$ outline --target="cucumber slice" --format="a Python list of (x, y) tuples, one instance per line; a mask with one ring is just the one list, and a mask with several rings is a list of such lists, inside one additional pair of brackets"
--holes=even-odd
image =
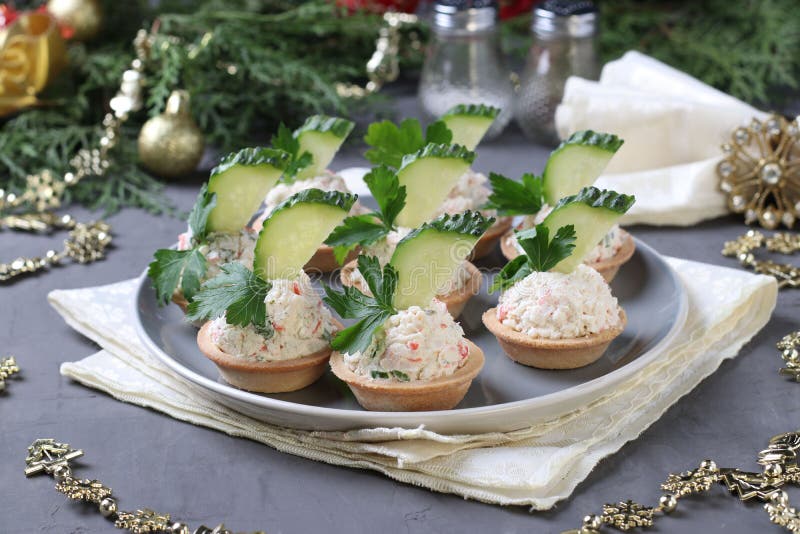
[(592, 185), (605, 169), (610, 160), (625, 141), (612, 134), (595, 132), (591, 130), (585, 130), (574, 133), (551, 153), (544, 170), (543, 177), (545, 199), (549, 205), (555, 205), (561, 198), (578, 193), (582, 188)]
[(208, 231), (236, 233), (246, 226), (270, 189), (276, 184), (291, 158), (289, 154), (281, 150), (254, 147), (244, 149), (226, 156), (221, 161), (219, 165), (212, 170), (208, 184), (208, 192), (216, 194), (216, 204), (209, 216), (207, 226)]
[(344, 119), (319, 115), (315, 115), (308, 118), (304, 124), (293, 133), (299, 144), (298, 156), (308, 151), (312, 156), (312, 161), (310, 165), (298, 172), (297, 179), (303, 179), (312, 178), (325, 171), (339, 149), (354, 127), (354, 123)]
[(459, 179), (469, 168), (475, 157), (474, 153), (459, 145), (429, 144), (416, 153), (404, 156), (401, 167), (397, 174), (400, 185), (406, 187), (406, 203), (396, 219), (397, 224), (404, 227), (414, 228), (429, 220), (435, 213)]
[(400, 241), (394, 251), (390, 263), (399, 272), (394, 302), (397, 309), (404, 309), (414, 305), (426, 308), (430, 302), (455, 277), (455, 271), (471, 252), (475, 244), (483, 234), (493, 223), (495, 219), (482, 216), (479, 212), (466, 211), (452, 216), (446, 214), (414, 230)]
[(317, 189), (307, 189), (290, 197), (276, 207), (269, 217), (265, 220), (255, 247), (253, 269), (258, 275), (265, 279), (290, 279), (296, 277), (316, 251), (319, 246), (328, 236), (347, 216), (357, 196), (337, 191), (324, 191)]
[(455, 106), (446, 112), (441, 118), (453, 134), (452, 143), (464, 145), (468, 150), (474, 150), (490, 127), (501, 110), (495, 107), (479, 104), (461, 104)]
[(572, 254), (557, 264), (552, 270), (557, 272), (568, 273), (575, 269), (608, 232), (617, 221), (635, 203), (635, 197), (608, 190), (602, 190), (590, 186), (582, 189), (578, 194), (563, 198), (545, 219), (543, 223), (548, 229), (551, 235), (555, 235), (559, 228), (568, 225), (573, 225), (576, 233), (575, 247)]

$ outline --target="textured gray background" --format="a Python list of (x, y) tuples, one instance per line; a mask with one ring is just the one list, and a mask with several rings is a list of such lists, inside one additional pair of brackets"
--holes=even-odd
[[(0, 288), (0, 354), (15, 353), (23, 369), (22, 378), (11, 381), (0, 399), (0, 534), (113, 532), (114, 528), (92, 508), (69, 502), (54, 490), (51, 478), (24, 479), (23, 471), (26, 446), (38, 437), (55, 437), (87, 451), (78, 474), (99, 479), (114, 489), (122, 508), (151, 507), (194, 525), (224, 521), (235, 530), (264, 529), (272, 534), (317, 532), (394, 533), (442, 532), (551, 533), (579, 526), (582, 515), (599, 510), (604, 502), (631, 497), (647, 504), (658, 502), (658, 486), (668, 472), (692, 468), (701, 458), (712, 457), (721, 465), (755, 468), (755, 455), (773, 434), (799, 428), (798, 407), (800, 387), (776, 375), (781, 362), (773, 344), (798, 324), (800, 291), (781, 291), (776, 312), (767, 327), (733, 359), (673, 407), (643, 435), (600, 464), (569, 500), (544, 513), (487, 505), (396, 483), (377, 473), (331, 466), (283, 454), (258, 444), (179, 422), (153, 411), (117, 401), (59, 376), (58, 369), (61, 362), (77, 360), (97, 350), (93, 344), (69, 329), (45, 301), (48, 291), (110, 283), (139, 275), (156, 248), (172, 244), (185, 223), (129, 209), (109, 219), (114, 228), (115, 246), (105, 261), (89, 266), (71, 265)], [(674, 516), (661, 520), (656, 532), (782, 532), (770, 524), (759, 504), (742, 504), (716, 488), (708, 498), (683, 500)], [(722, 243), (739, 235), (745, 227), (732, 216), (688, 229), (634, 227), (632, 232), (663, 253), (733, 267), (735, 262), (720, 255)], [(499, 139), (481, 146), (475, 167), (480, 171), (497, 170), (515, 177), (528, 170), (540, 171), (549, 150), (529, 144), (512, 128)], [(5, 232), (0, 233), (0, 260), (40, 253), (48, 247), (58, 248), (64, 235), (33, 237)], [(197, 184), (171, 184), (167, 193), (181, 208), (188, 209), (196, 194)], [(351, 147), (336, 159), (335, 168), (364, 164), (357, 149)], [(72, 212), (82, 221), (92, 216), (76, 209)]]

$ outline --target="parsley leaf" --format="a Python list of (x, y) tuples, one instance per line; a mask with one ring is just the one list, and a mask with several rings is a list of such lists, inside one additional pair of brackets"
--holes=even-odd
[(332, 348), (338, 351), (352, 354), (365, 351), (369, 346), (376, 331), (383, 327), (386, 320), (397, 311), (392, 303), (397, 282), (397, 272), (390, 264), (381, 269), (378, 258), (363, 256), (358, 257), (358, 267), (365, 279), (373, 296), (365, 295), (353, 287), (344, 287), (340, 293), (325, 285), (326, 296), (322, 299), (344, 318), (359, 319), (357, 323), (337, 333), (331, 343)]
[(158, 303), (162, 306), (167, 304), (180, 285), (183, 296), (190, 303), (200, 288), (200, 282), (206, 273), (207, 265), (205, 257), (196, 249), (180, 251), (172, 249), (159, 249), (154, 254), (155, 260), (149, 264), (148, 275), (152, 280)]
[(448, 127), (445, 122), (441, 120), (437, 120), (429, 125), (426, 130), (425, 139), (425, 144), (444, 144), (448, 145), (452, 143), (453, 135), (451, 131)]
[(261, 278), (241, 264), (232, 261), (221, 266), (221, 273), (203, 284), (201, 289), (195, 296), (188, 309), (188, 319), (193, 321), (198, 320), (213, 319), (225, 315), (228, 324), (240, 326), (254, 325), (258, 329), (263, 329), (267, 319), (267, 313), (265, 301), (267, 293), (271, 288), (271, 283)]
[(575, 246), (576, 236), (574, 225), (567, 225), (559, 228), (551, 241), (549, 237), (549, 230), (543, 223), (533, 228), (516, 233), (517, 239), (525, 253), (519, 256), (504, 266), (493, 281), (490, 291), (504, 290), (513, 285), (533, 272), (541, 272), (549, 270), (571, 254)]
[(287, 152), (291, 157), (290, 161), (284, 170), (282, 180), (286, 183), (292, 183), (298, 172), (311, 164), (314, 157), (308, 152), (299, 153), (300, 149), (300, 144), (293, 132), (285, 124), (280, 123), (277, 134), (272, 136), (271, 141), (272, 147)]
[(379, 221), (373, 213), (347, 217), (340, 225), (336, 227), (326, 240), (325, 244), (334, 247), (334, 254), (338, 263), (343, 264), (348, 254), (358, 246), (366, 246), (375, 243), (385, 236), (388, 232), (387, 228)]
[(364, 176), (364, 180), (369, 189), (379, 206), (379, 216), (388, 229), (393, 229), (396, 218), (405, 205), (406, 199), (406, 187), (399, 184), (399, 180), (395, 172), (383, 165), (373, 169)]
[(328, 245), (334, 247), (334, 254), (338, 263), (342, 264), (350, 252), (358, 246), (367, 246), (377, 242), (395, 229), (394, 224), (396, 218), (405, 205), (406, 193), (405, 186), (400, 186), (396, 173), (384, 165), (375, 168), (364, 177), (366, 183), (379, 206), (379, 210), (371, 213), (347, 217), (331, 234), (324, 242)]
[(416, 119), (405, 119), (399, 126), (387, 120), (373, 123), (369, 126), (364, 140), (371, 148), (365, 153), (365, 157), (374, 164), (384, 164), (394, 168), (400, 168), (404, 155), (414, 153), (431, 143), (449, 145), (452, 141), (452, 133), (443, 121), (439, 120), (429, 125), (424, 136), (420, 122)]
[(525, 215), (534, 214), (541, 210), (544, 200), (543, 183), (542, 178), (529, 173), (523, 175), (520, 182), (496, 173), (490, 173), (489, 179), (493, 189), (485, 208), (497, 210), (499, 215)]
[(210, 215), (216, 204), (216, 193), (208, 193), (208, 186), (206, 182), (201, 188), (196, 201), (188, 217), (188, 224), (192, 234), (192, 239), (194, 243), (202, 243), (206, 237), (207, 231), (207, 222)]

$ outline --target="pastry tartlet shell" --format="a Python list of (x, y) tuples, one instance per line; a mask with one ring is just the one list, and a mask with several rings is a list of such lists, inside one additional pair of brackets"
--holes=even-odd
[(474, 246), (473, 250), (468, 258), (470, 261), (484, 258), (491, 253), (494, 249), (498, 240), (511, 229), (513, 217), (499, 217), (493, 224), (481, 237)]
[[(592, 264), (586, 264), (601, 274), (606, 282), (610, 283), (614, 278), (618, 272), (620, 267), (632, 257), (635, 251), (635, 242), (632, 236), (623, 230), (623, 244), (614, 256), (605, 260)], [(521, 254), (514, 245), (513, 237), (514, 233), (513, 228), (502, 236), (500, 244), (503, 256), (510, 261), (519, 256)]]
[[(198, 346), (201, 352), (216, 364), (224, 380), (237, 388), (249, 391), (263, 393), (278, 393), (295, 391), (308, 386), (316, 381), (325, 373), (332, 349), (328, 347), (307, 356), (286, 360), (263, 362), (242, 359), (224, 352), (212, 341), (210, 333), (211, 323), (209, 320), (200, 329), (197, 336)], [(341, 324), (334, 320), (336, 327), (341, 329)]]
[(338, 352), (333, 353), (330, 360), (330, 365), (334, 374), (348, 385), (359, 403), (365, 410), (394, 412), (401, 411), (436, 411), (453, 409), (464, 398), (474, 378), (478, 375), (484, 364), (484, 353), (473, 343), (466, 339), (469, 349), (468, 359), (464, 366), (455, 371), (452, 375), (428, 380), (414, 380), (406, 382), (374, 379), (356, 374), (346, 365), (342, 354)]
[[(437, 296), (436, 298), (445, 304), (450, 314), (453, 318), (457, 318), (462, 312), (468, 300), (475, 295), (479, 293), (483, 277), (481, 273), (477, 267), (471, 263), (467, 261), (466, 267), (470, 274), (470, 279), (461, 288), (446, 295)], [(357, 267), (357, 261), (354, 260), (344, 265), (340, 273), (340, 280), (343, 286), (354, 286), (362, 292), (366, 290), (360, 282), (353, 284), (351, 281), (351, 274)]]
[(604, 354), (611, 342), (623, 332), (627, 321), (624, 310), (620, 307), (619, 311), (620, 323), (616, 328), (605, 330), (599, 333), (578, 338), (560, 339), (533, 338), (504, 325), (497, 319), (496, 308), (492, 308), (483, 313), (482, 320), (488, 330), (494, 334), (505, 354), (518, 363), (528, 366), (543, 369), (574, 369), (586, 366), (596, 361)]

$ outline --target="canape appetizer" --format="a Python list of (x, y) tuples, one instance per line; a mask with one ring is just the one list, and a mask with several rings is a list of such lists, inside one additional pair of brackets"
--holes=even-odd
[[(448, 191), (447, 183), (456, 180), (471, 161), (472, 153), (459, 146), (429, 145), (415, 155), (405, 157), (398, 173), (386, 166), (377, 167), (365, 176), (365, 181), (380, 208), (372, 213), (348, 217), (331, 235), (325, 243), (334, 247), (334, 255), (341, 261), (356, 247), (360, 247), (368, 255), (377, 257), (381, 265), (385, 265), (392, 257), (398, 244), (414, 227), (424, 223), (437, 208), (438, 202)], [(453, 271), (453, 277), (448, 284), (440, 286), (440, 297), (455, 318), (460, 314), (468, 299), (479, 291), (482, 276), (475, 266), (465, 260)], [(356, 285), (366, 289), (364, 277), (354, 260), (345, 264), (339, 275), (343, 285)], [(437, 176), (437, 180), (431, 181), (429, 176)]]
[(228, 383), (245, 390), (268, 393), (295, 391), (311, 384), (325, 372), (331, 351), (330, 342), (333, 335), (341, 326), (332, 316), (313, 287), (303, 267), (323, 240), (347, 215), (356, 199), (354, 195), (339, 192), (308, 189), (290, 197), (278, 206), (264, 222), (256, 243), (252, 271), (240, 263), (226, 263), (220, 267), (220, 274), (204, 283), (188, 307), (188, 320), (207, 320), (198, 333), (197, 340), (200, 350), (217, 365), (222, 376)]
[(484, 360), (482, 350), (464, 338), (463, 330), (436, 296), (452, 278), (454, 272), (492, 221), (475, 212), (451, 216), (445, 215), (416, 229), (400, 241), (390, 262), (382, 268), (378, 258), (361, 254), (357, 261), (368, 291), (345, 286), (341, 293), (326, 287), (325, 301), (343, 318), (359, 319), (357, 323), (339, 332), (331, 343), (335, 351), (331, 358), (331, 367), (335, 375), (348, 384), (361, 406), (368, 410), (387, 411), (415, 411), (451, 409), (463, 399), (472, 381), (482, 368)]
[(155, 260), (149, 265), (148, 274), (153, 282), (158, 302), (163, 306), (172, 300), (184, 310), (204, 281), (219, 274), (221, 265), (232, 262), (238, 262), (251, 266), (257, 234), (247, 226), (261, 204), (261, 200), (278, 181), (283, 172), (290, 163), (291, 155), (281, 150), (266, 148), (247, 148), (223, 158), (218, 166), (213, 169), (208, 183), (202, 187), (197, 200), (188, 218), (188, 230), (179, 236), (177, 249), (161, 249), (155, 252)]
[[(264, 208), (262, 214), (253, 222), (253, 227), (257, 232), (265, 220), (274, 209), (289, 197), (301, 191), (312, 188), (328, 191), (350, 192), (342, 177), (328, 169), (329, 164), (354, 127), (354, 123), (344, 119), (319, 115), (315, 115), (308, 118), (303, 125), (292, 132), (282, 124), (272, 140), (272, 145), (291, 154), (293, 163), (281, 182), (264, 197)], [(307, 271), (328, 272), (336, 269), (338, 265), (334, 258), (332, 248), (322, 243), (306, 267)], [(362, 211), (357, 203), (353, 207), (353, 211)]]
[[(452, 108), (437, 121), (429, 125), (425, 133), (417, 119), (406, 119), (399, 126), (387, 121), (371, 124), (364, 141), (371, 147), (364, 156), (375, 165), (387, 165), (398, 170), (404, 155), (418, 152), (428, 143), (461, 145), (470, 151), (474, 150), (499, 113), (499, 108), (482, 105), (457, 105)], [(480, 211), (487, 216), (497, 215), (493, 210), (483, 209), (490, 194), (487, 177), (468, 166), (452, 186), (432, 216), (460, 213), (467, 210)], [(504, 217), (497, 220), (478, 243), (469, 259), (481, 258), (490, 252), (503, 234), (511, 228), (511, 217)]]
[[(574, 133), (553, 152), (548, 160), (541, 178), (526, 173), (520, 183), (495, 173), (489, 177), (494, 189), (488, 205), (502, 215), (525, 215), (517, 230), (531, 228), (542, 222), (561, 198), (575, 194), (582, 188), (594, 183), (623, 142), (618, 136), (586, 130)], [(631, 258), (635, 248), (634, 239), (615, 223), (584, 258), (585, 263), (600, 272), (606, 281), (610, 282), (623, 264)], [(511, 229), (501, 238), (501, 249), (505, 257), (511, 260), (524, 252)]]
[(576, 195), (563, 198), (539, 225), (516, 233), (516, 238), (525, 252), (507, 264), (494, 280), (492, 290), (503, 289), (497, 308), (488, 309), (483, 316), (483, 323), (497, 338), (505, 353), (514, 360), (524, 365), (546, 369), (571, 369), (588, 365), (602, 356), (613, 339), (624, 331), (626, 316), (603, 277), (583, 262), (597, 242), (633, 204), (634, 197), (587, 186)]

